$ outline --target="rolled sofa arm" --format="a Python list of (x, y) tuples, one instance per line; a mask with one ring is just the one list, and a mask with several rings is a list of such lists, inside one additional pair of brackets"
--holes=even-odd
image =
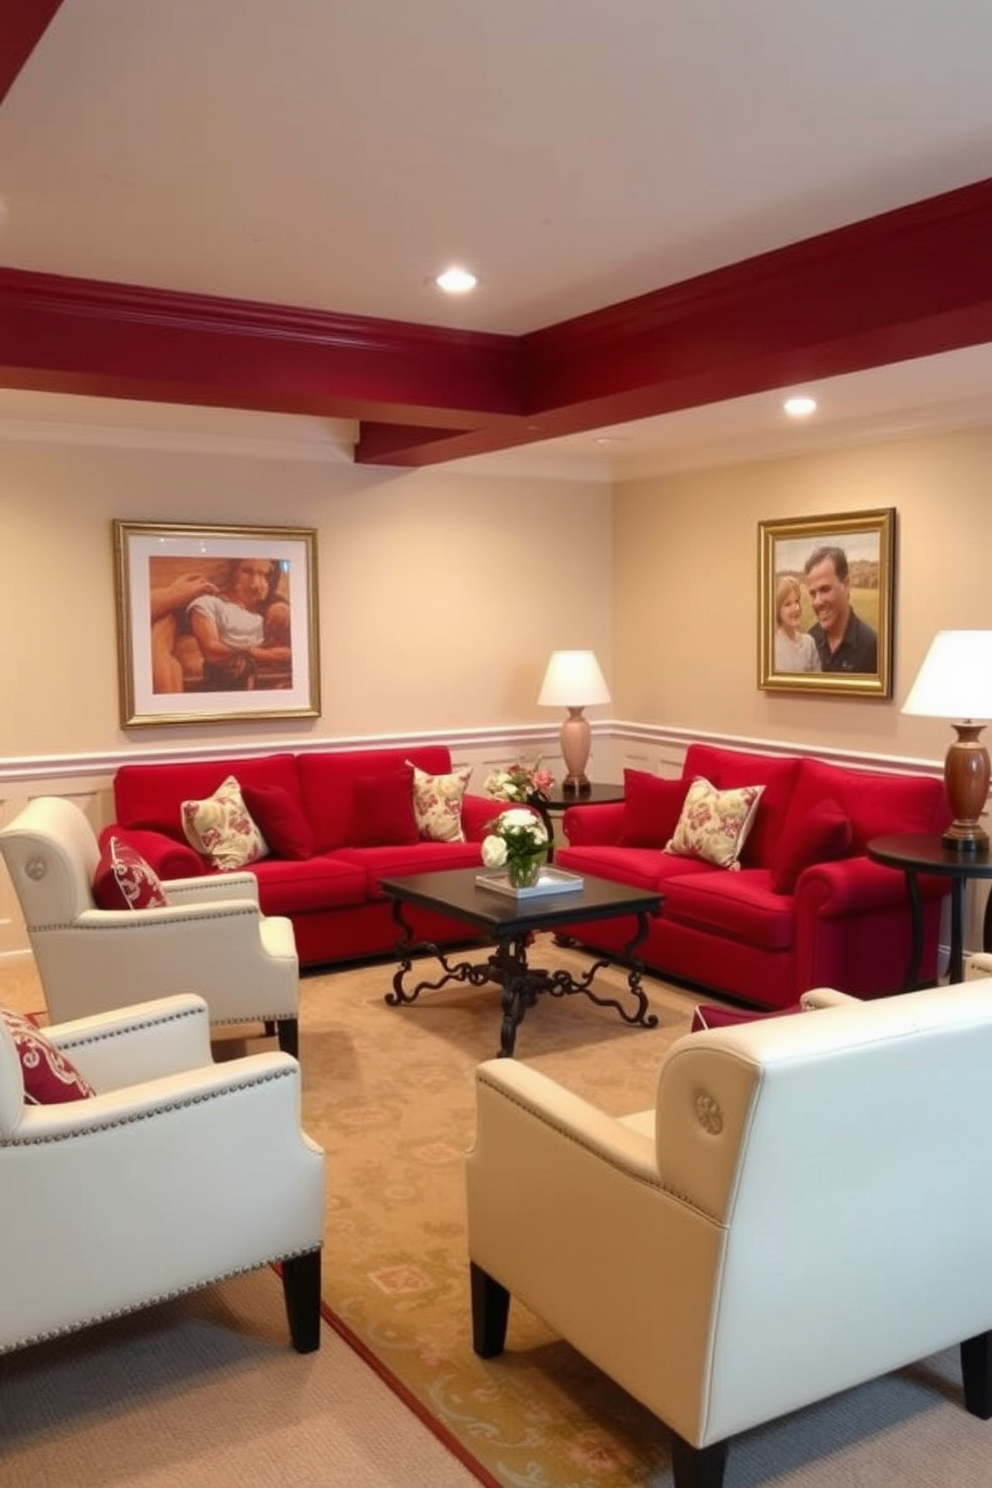
[[(832, 917), (866, 916), (883, 909), (908, 907), (906, 879), (903, 872), (871, 861), (867, 856), (858, 856), (811, 866), (801, 874), (796, 886), (795, 897), (797, 915)], [(950, 879), (930, 874), (918, 878), (921, 900), (925, 902), (942, 898), (950, 891)]]
[(624, 802), (611, 802), (598, 804), (577, 804), (566, 808), (562, 820), (562, 830), (570, 846), (588, 846), (615, 845), (619, 843), (622, 833), (624, 818)]

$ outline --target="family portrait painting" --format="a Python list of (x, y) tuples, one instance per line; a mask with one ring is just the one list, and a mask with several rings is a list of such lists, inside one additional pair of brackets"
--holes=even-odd
[(759, 686), (770, 691), (820, 691), (891, 697), (895, 511), (889, 508), (859, 513), (759, 523)]
[(318, 712), (316, 606), (314, 535), (309, 529), (196, 528), (131, 523), (114, 523), (122, 709), (124, 725), (267, 716), (314, 716)]

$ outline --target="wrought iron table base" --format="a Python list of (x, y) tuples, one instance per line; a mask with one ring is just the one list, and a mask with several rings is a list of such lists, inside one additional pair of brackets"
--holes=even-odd
[[(401, 901), (393, 900), (393, 917), (402, 932), (395, 951), (400, 962), (393, 977), (392, 991), (384, 995), (389, 1006), (412, 1004), (423, 991), (436, 991), (453, 982), (477, 986), (493, 983), (502, 987), (502, 1024), (498, 1057), (513, 1056), (517, 1030), (528, 1008), (533, 1007), (541, 994), (559, 997), (582, 993), (599, 1006), (614, 1009), (625, 1022), (649, 1028), (658, 1026), (658, 1016), (649, 1012), (649, 1001), (641, 986), (644, 965), (633, 954), (648, 933), (648, 914), (638, 913), (636, 933), (625, 946), (621, 958), (601, 957), (578, 979), (565, 969), (549, 970), (528, 965), (527, 953), (532, 931), (499, 937), (486, 962), (452, 961), (433, 943), (416, 941), (403, 916)], [(599, 970), (619, 963), (627, 968), (627, 990), (635, 1003), (634, 1011), (626, 1007), (613, 996), (600, 996), (591, 986)], [(433, 980), (425, 978), (408, 988), (405, 982), (414, 965), (413, 950), (430, 953), (440, 964), (444, 973)]]

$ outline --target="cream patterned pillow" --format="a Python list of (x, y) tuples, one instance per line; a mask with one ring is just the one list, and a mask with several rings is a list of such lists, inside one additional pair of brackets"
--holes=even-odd
[(461, 822), (461, 805), (472, 770), (472, 766), (463, 766), (446, 775), (430, 775), (407, 761), (413, 770), (413, 807), (418, 830), (421, 836), (430, 840), (460, 842), (465, 840)]
[(187, 839), (194, 848), (209, 859), (213, 867), (226, 871), (240, 869), (266, 855), (268, 848), (261, 833), (246, 808), (238, 780), (232, 775), (226, 778), (210, 798), (202, 801), (183, 801), (182, 806), (182, 824)]
[(728, 869), (739, 869), (739, 857), (755, 817), (764, 785), (719, 791), (703, 777), (697, 777), (689, 788), (676, 829), (665, 850), (674, 854), (698, 858)]

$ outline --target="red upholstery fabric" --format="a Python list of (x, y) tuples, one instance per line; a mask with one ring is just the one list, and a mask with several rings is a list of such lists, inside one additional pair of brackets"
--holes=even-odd
[(30, 1105), (46, 1105), (91, 1098), (97, 1093), (66, 1056), (25, 1017), (11, 1010), (0, 1008), (0, 1017), (13, 1041), (21, 1063), (25, 1102)]
[(627, 768), (624, 773), (623, 825), (619, 844), (626, 847), (648, 847), (663, 848), (675, 830), (691, 781), (684, 777), (674, 780), (664, 779), (648, 772)]
[(734, 884), (728, 890), (727, 869), (714, 869), (710, 873), (687, 877), (670, 877), (665, 884), (663, 913), (666, 919), (711, 934), (717, 925), (728, 949), (735, 943), (749, 944), (771, 951), (786, 951), (793, 945), (795, 917), (791, 901), (772, 891), (769, 869), (743, 869), (733, 874)]
[(413, 750), (361, 750), (337, 754), (320, 752), (301, 754), (298, 758), (301, 805), (315, 833), (318, 852), (324, 852), (348, 845), (355, 816), (354, 804), (356, 781), (361, 778), (394, 773), (404, 767), (407, 759), (420, 768), (433, 774), (449, 773), (451, 766), (450, 753), (445, 746), (427, 746)]
[(281, 787), (299, 801), (296, 756), (286, 753), (259, 757), (149, 765), (124, 765), (118, 771), (113, 782), (117, 823), (130, 828), (144, 828), (167, 834), (178, 841), (185, 841), (182, 822), (182, 802), (191, 799), (205, 799), (213, 794), (229, 775), (234, 775), (242, 789), (256, 785)]
[(833, 861), (845, 856), (850, 848), (853, 834), (850, 821), (834, 800), (827, 799), (817, 802), (805, 817), (797, 810), (792, 811), (775, 848), (771, 866), (771, 886), (776, 893), (791, 894), (801, 873), (808, 867), (820, 862)]
[(377, 775), (361, 776), (355, 780), (350, 841), (353, 845), (366, 847), (415, 844), (420, 840), (413, 808), (413, 768), (408, 766)]
[(244, 785), (241, 790), (246, 807), (262, 834), (271, 854), (282, 859), (304, 860), (314, 855), (316, 838), (300, 807), (297, 795), (278, 785)]
[(98, 907), (109, 910), (131, 909), (138, 910), (165, 906), (167, 902), (160, 880), (144, 858), (133, 847), (112, 834), (106, 842), (96, 868), (93, 885), (94, 900)]
[(772, 858), (776, 841), (784, 828), (801, 761), (798, 757), (776, 758), (694, 743), (687, 749), (682, 774), (690, 780), (701, 775), (720, 791), (751, 785), (765, 785), (741, 855), (742, 866), (768, 866)]
[(801, 817), (809, 814), (817, 803), (825, 798), (834, 799), (852, 824), (852, 851), (861, 853), (872, 837), (889, 834), (929, 833), (942, 831), (950, 819), (942, 784), (929, 777), (890, 774), (829, 766), (822, 761), (803, 759), (789, 811)]
[(785, 1008), (772, 1010), (728, 1008), (709, 1004), (699, 1004), (694, 1008), (690, 1031), (692, 1033), (722, 1027), (735, 1026), (771, 1016), (791, 1015), (806, 1011), (800, 1002)]

